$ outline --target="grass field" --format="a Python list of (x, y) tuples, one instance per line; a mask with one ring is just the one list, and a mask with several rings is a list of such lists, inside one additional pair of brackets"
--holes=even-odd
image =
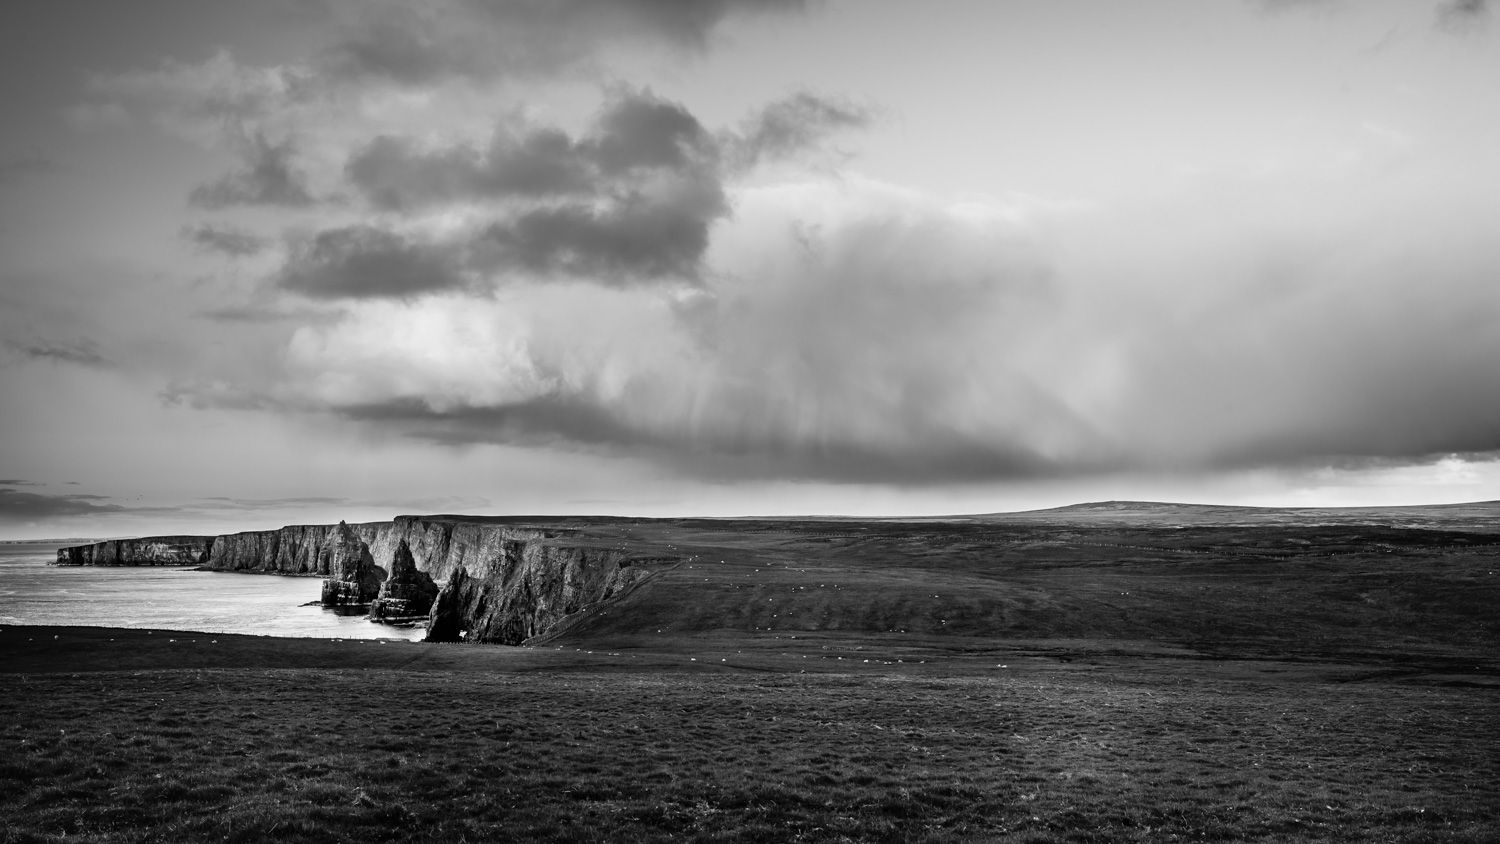
[[(5, 841), (325, 841), (329, 840), (744, 841), (1494, 841), (1500, 817), (1500, 692), (1484, 685), (1453, 686), (1342, 664), (1223, 663), (1136, 655), (1022, 658), (994, 663), (997, 653), (950, 655), (923, 651), (915, 664), (791, 667), (823, 652), (757, 652), (739, 664), (651, 654), (613, 656), (585, 651), (178, 636), (171, 633), (13, 627), (0, 634), (5, 669), (31, 659), (66, 668), (62, 655), (95, 639), (178, 638), (142, 649), (160, 662), (224, 666), (0, 674), (0, 805)], [(357, 668), (287, 668), (274, 651), (285, 641), (293, 662), (363, 664)]]
[(1483, 513), (1457, 526), (1424, 522), (1420, 527), (1053, 524), (610, 523), (595, 538), (680, 554), (684, 563), (526, 647), (295, 639), (77, 627), (6, 627), (0, 637), (0, 842), (264, 841), (1261, 841), (1500, 841), (1500, 592), (1493, 520)]

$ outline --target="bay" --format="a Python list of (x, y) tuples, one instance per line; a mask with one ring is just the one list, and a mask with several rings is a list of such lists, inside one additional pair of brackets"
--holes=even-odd
[(177, 567), (86, 567), (52, 565), (59, 543), (0, 543), (0, 624), (75, 625), (317, 638), (420, 640), (426, 631), (421, 628), (403, 628), (369, 622), (365, 615), (348, 615), (307, 603), (319, 600), (322, 582), (320, 578), (209, 572)]

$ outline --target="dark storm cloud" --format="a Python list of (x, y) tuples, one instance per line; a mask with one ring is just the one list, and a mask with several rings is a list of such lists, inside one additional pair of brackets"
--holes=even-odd
[(476, 268), (492, 271), (523, 270), (537, 274), (587, 278), (611, 284), (663, 278), (696, 279), (713, 223), (729, 212), (719, 166), (719, 144), (686, 108), (645, 91), (615, 91), (586, 134), (576, 140), (553, 128), (534, 129), (518, 135), (501, 128), (483, 153), (464, 146), (420, 153), (407, 142), (385, 136), (354, 155), (346, 169), (347, 177), (372, 204), (389, 210), (453, 201), (489, 201), (501, 204), (500, 219), (485, 227), (468, 257)]
[(997, 477), (1020, 478), (1064, 475), (1072, 471), (1037, 456), (996, 444), (957, 440), (925, 443), (920, 450), (908, 452), (841, 442), (810, 443), (789, 439), (773, 441), (725, 435), (685, 441), (669, 432), (648, 430), (629, 424), (615, 412), (582, 396), (559, 394), (498, 406), (460, 406), (435, 410), (421, 400), (406, 399), (337, 408), (340, 417), (402, 431), (414, 439), (452, 447), (485, 444), (558, 447), (635, 454), (699, 478), (729, 480), (756, 478), (830, 481), (848, 483), (902, 483), (915, 485), (990, 481)]
[(265, 249), (268, 244), (268, 238), (234, 227), (204, 223), (194, 226), (185, 226), (181, 231), (181, 235), (200, 250), (218, 252), (233, 257), (248, 257), (259, 253)]
[(324, 53), (325, 72), (333, 78), (375, 78), (407, 85), (427, 85), (458, 77), (485, 80), (508, 75), (529, 76), (557, 73), (590, 61), (603, 44), (625, 40), (665, 42), (689, 49), (702, 49), (715, 27), (736, 12), (793, 11), (804, 8), (804, 0), (436, 0), (424, 3), (353, 4), (345, 34)]
[(591, 180), (588, 163), (566, 133), (553, 129), (539, 129), (519, 136), (498, 131), (487, 151), (458, 147), (427, 153), (420, 152), (411, 142), (389, 136), (380, 136), (353, 155), (346, 167), (346, 177), (373, 205), (390, 211), (447, 201), (500, 196), (545, 196), (586, 192)]
[(698, 277), (712, 226), (730, 213), (723, 183), (727, 170), (752, 166), (760, 160), (787, 157), (815, 147), (834, 131), (867, 125), (869, 112), (851, 104), (803, 92), (765, 107), (740, 132), (714, 136), (685, 107), (645, 91), (614, 91), (586, 134), (576, 140), (558, 130), (544, 127), (518, 134), (501, 127), (484, 151), (462, 146), (421, 152), (410, 142), (382, 136), (353, 156), (345, 169), (350, 182), (375, 206), (389, 211), (457, 201), (529, 202), (532, 206), (507, 214), (486, 228), (471, 254), (478, 268), (489, 270), (519, 269), (534, 273), (588, 278), (612, 284), (667, 278), (692, 281)]
[(15, 343), (8, 344), (31, 358), (97, 368), (107, 367), (111, 364), (99, 351), (97, 344), (90, 340), (84, 339), (70, 342), (55, 342)]
[(8, 489), (0, 489), (0, 519), (13, 520), (27, 520), (69, 516), (92, 515), (126, 512), (128, 508), (114, 504), (94, 503), (107, 499), (103, 496), (89, 495), (48, 495), (24, 492)]
[(403, 427), (415, 438), (452, 445), (487, 443), (527, 444), (640, 445), (654, 442), (650, 436), (629, 428), (604, 409), (578, 397), (558, 395), (504, 405), (488, 406), (461, 405), (436, 411), (421, 399), (400, 399), (340, 407), (335, 411), (345, 418), (382, 425)]
[(313, 298), (405, 298), (431, 292), (461, 288), (466, 283), (457, 260), (444, 248), (412, 240), (398, 234), (369, 226), (361, 225), (323, 231), (295, 250), (276, 281), (281, 288)]
[(606, 193), (641, 171), (652, 169), (677, 172), (696, 170), (705, 175), (716, 152), (712, 139), (693, 115), (680, 105), (644, 92), (626, 91), (614, 94), (587, 135), (575, 141), (566, 133), (553, 128), (537, 128), (518, 134), (501, 127), (483, 152), (464, 146), (422, 152), (406, 140), (383, 135), (353, 155), (345, 168), (348, 179), (374, 206), (390, 210), (458, 200), (584, 196)]
[(689, 280), (697, 278), (713, 222), (727, 213), (728, 205), (721, 187), (713, 179), (700, 182), (686, 181), (655, 192), (635, 192), (616, 198), (603, 210), (583, 204), (538, 209), (490, 227), (475, 247), (481, 259), (500, 268), (517, 268), (543, 274), (583, 277), (609, 284), (670, 278)]
[(290, 140), (274, 143), (261, 134), (256, 134), (241, 144), (240, 154), (243, 160), (243, 167), (212, 182), (198, 187), (190, 195), (191, 205), (212, 209), (245, 205), (260, 206), (304, 207), (312, 204), (313, 198), (306, 187), (304, 175), (294, 167), (295, 148)]
[(744, 166), (753, 166), (756, 162), (767, 159), (786, 158), (816, 147), (832, 134), (841, 130), (868, 126), (872, 117), (869, 110), (845, 101), (820, 96), (807, 92), (800, 92), (787, 98), (768, 105), (746, 123), (732, 143), (738, 161)]
[(615, 96), (600, 117), (595, 133), (583, 146), (605, 176), (617, 176), (643, 168), (657, 168), (678, 171), (699, 165), (704, 155), (712, 152), (707, 134), (697, 119), (682, 106), (656, 97), (649, 92), (625, 92)]
[(13, 486), (37, 486), (41, 484), (35, 482), (22, 479), (0, 479), (0, 485)]
[(1435, 13), (1437, 22), (1440, 27), (1452, 31), (1461, 31), (1473, 26), (1487, 16), (1489, 9), (1488, 0), (1446, 0), (1437, 7)]

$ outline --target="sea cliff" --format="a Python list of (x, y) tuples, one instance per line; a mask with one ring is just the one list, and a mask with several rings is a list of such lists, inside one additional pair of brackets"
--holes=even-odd
[(79, 566), (192, 566), (206, 564), (210, 558), (210, 553), (215, 537), (199, 536), (162, 536), (132, 539), (110, 540), (87, 545), (61, 548), (57, 552), (57, 564)]
[[(650, 578), (651, 573), (677, 563), (677, 558), (635, 554), (618, 547), (605, 547), (575, 528), (429, 517), (401, 516), (392, 521), (343, 525), (296, 525), (273, 530), (210, 536), (154, 537), (112, 541), (59, 549), (58, 565), (200, 565), (204, 570), (325, 577), (325, 600), (331, 589), (340, 594), (336, 603), (367, 603), (379, 592), (399, 591), (419, 572), (440, 588), (429, 615), (429, 640), (516, 644), (561, 628), (576, 615), (620, 595)], [(356, 589), (339, 584), (350, 578), (350, 562), (356, 557), (382, 581)], [(401, 578), (402, 584), (385, 584), (386, 576)]]

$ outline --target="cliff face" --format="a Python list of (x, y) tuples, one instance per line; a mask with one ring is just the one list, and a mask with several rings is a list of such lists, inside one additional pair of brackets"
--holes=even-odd
[(215, 538), (200, 536), (165, 536), (123, 540), (113, 540), (87, 545), (58, 549), (57, 565), (128, 566), (174, 566), (203, 565), (209, 560)]
[(327, 548), (325, 554), (320, 554), (320, 566), (325, 558), (328, 575), (323, 584), (321, 602), (326, 606), (345, 606), (370, 604), (380, 592), (385, 573), (375, 567), (367, 545), (358, 538), (345, 522), (340, 521), (335, 532), (333, 544)]
[(651, 564), (673, 561), (636, 559), (624, 551), (615, 549), (563, 546), (544, 541), (509, 541), (499, 558), (479, 562), (472, 571), (462, 566), (446, 583), (431, 610), (427, 641), (462, 641), (518, 644), (534, 636), (553, 631), (569, 617), (623, 593), (649, 576)]
[(322, 603), (336, 605), (373, 603), (375, 617), (421, 615), (431, 603), (428, 640), (515, 643), (556, 629), (580, 612), (617, 596), (646, 579), (653, 570), (677, 561), (636, 557), (618, 548), (593, 547), (573, 529), (402, 517), (393, 521), (350, 525), (306, 525), (212, 537), (163, 537), (109, 542), (59, 550), (59, 565), (201, 565), (208, 570), (325, 577)]
[[(473, 567), (500, 556), (506, 541), (539, 539), (559, 535), (559, 531), (532, 528), (430, 520), (413, 517), (400, 517), (393, 521), (358, 524), (347, 526), (368, 548), (374, 565), (390, 572), (398, 545), (406, 543), (418, 570), (439, 581), (447, 580), (461, 566)], [(239, 533), (213, 538), (212, 553), (205, 566), (211, 570), (329, 577), (329, 559), (325, 551), (337, 542), (337, 525), (300, 525), (269, 531)]]
[(418, 570), (407, 543), (403, 540), (397, 544), (389, 575), (380, 586), (378, 595), (370, 608), (370, 619), (378, 621), (396, 621), (410, 619), (427, 618), (439, 590), (430, 576), (425, 572)]

